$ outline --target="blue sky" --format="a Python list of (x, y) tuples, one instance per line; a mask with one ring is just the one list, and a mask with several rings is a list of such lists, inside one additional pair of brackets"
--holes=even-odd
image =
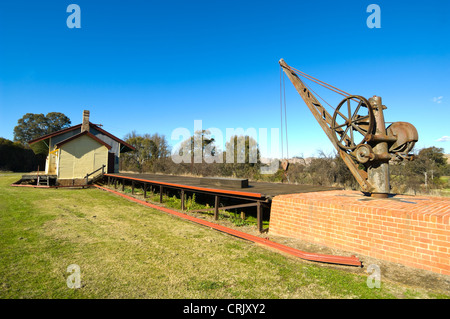
[[(128, 132), (164, 134), (172, 145), (179, 141), (170, 139), (175, 128), (184, 127), (193, 132), (195, 120), (202, 120), (203, 129), (214, 127), (226, 132), (226, 128), (280, 128), (280, 85), (278, 59), (283, 58), (290, 65), (353, 94), (369, 97), (379, 94), (388, 108), (384, 113), (386, 121), (404, 121), (412, 123), (419, 131), (419, 141), (415, 148), (435, 146), (444, 148), (450, 154), (450, 141), (437, 141), (450, 139), (450, 40), (450, 0), (406, 1), (357, 0), (351, 1), (213, 1), (98, 1), (94, 0), (22, 1), (0, 2), (0, 137), (12, 139), (14, 126), (25, 113), (63, 112), (75, 124), (80, 124), (84, 108), (91, 111), (91, 122), (103, 124), (103, 128), (122, 139)], [(286, 94), (288, 121), (289, 156), (313, 156), (319, 149), (331, 154), (332, 145), (290, 82), (286, 79)], [(81, 9), (81, 29), (71, 29), (66, 26), (67, 5), (76, 3)], [(380, 5), (381, 28), (368, 29), (366, 8), (372, 3)], [(311, 87), (335, 107), (342, 98), (315, 86)]]

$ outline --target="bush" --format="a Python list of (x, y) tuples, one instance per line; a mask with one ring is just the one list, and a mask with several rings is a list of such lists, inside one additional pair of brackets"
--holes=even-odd
[(45, 163), (46, 155), (39, 154), (37, 155), (30, 149), (18, 142), (13, 142), (7, 139), (0, 138), (0, 170), (10, 171), (17, 172), (24, 172), (37, 171), (39, 166), (39, 170), (45, 170)]

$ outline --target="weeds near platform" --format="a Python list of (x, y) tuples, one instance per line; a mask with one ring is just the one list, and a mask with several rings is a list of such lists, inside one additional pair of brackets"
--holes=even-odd
[[(237, 227), (248, 226), (257, 226), (257, 220), (255, 216), (249, 215), (241, 214), (241, 211), (234, 209), (231, 211), (223, 210), (219, 208), (219, 220), (225, 220), (230, 222)], [(203, 204), (197, 201), (195, 192), (191, 196), (187, 196), (185, 200), (185, 212), (187, 213), (198, 210), (209, 209), (213, 207), (208, 203)], [(181, 199), (175, 195), (171, 195), (163, 194), (162, 200), (162, 204), (169, 208), (181, 210)], [(160, 204), (160, 194), (151, 191), (147, 191), (145, 201), (155, 204)], [(145, 192), (140, 188), (135, 188), (133, 195), (137, 197), (143, 197)], [(132, 195), (132, 187), (127, 185), (124, 188), (123, 192), (128, 195)], [(214, 215), (213, 211), (200, 212), (202, 215), (210, 217)], [(267, 221), (263, 221), (263, 226), (268, 228), (269, 222)], [(120, 188), (115, 191), (121, 191)], [(245, 218), (241, 217), (245, 215)]]

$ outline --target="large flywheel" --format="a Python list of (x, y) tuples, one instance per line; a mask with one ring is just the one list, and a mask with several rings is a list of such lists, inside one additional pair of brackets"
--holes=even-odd
[(331, 128), (333, 131), (333, 137), (338, 146), (342, 149), (352, 151), (365, 142), (367, 134), (372, 134), (375, 124), (374, 113), (368, 100), (361, 96), (352, 95), (345, 98), (340, 102), (335, 111), (332, 119)]

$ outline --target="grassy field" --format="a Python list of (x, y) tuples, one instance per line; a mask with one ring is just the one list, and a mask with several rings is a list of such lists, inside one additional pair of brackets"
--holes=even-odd
[[(44, 189), (9, 187), (11, 183), (18, 179), (19, 174), (0, 174), (0, 298), (212, 298), (374, 298), (449, 298), (445, 293), (381, 280), (381, 288), (368, 288), (367, 283), (367, 274), (354, 274), (341, 269), (303, 261), (277, 253), (256, 245), (137, 204), (98, 189)], [(69, 289), (66, 282), (68, 277), (67, 267), (73, 263), (80, 267), (81, 289)]]

